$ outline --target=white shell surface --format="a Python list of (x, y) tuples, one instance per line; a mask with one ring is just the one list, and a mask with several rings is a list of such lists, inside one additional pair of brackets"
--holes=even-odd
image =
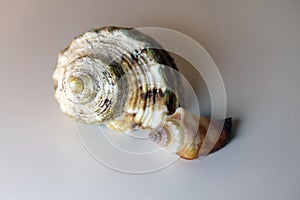
[[(55, 96), (59, 104), (61, 109), (65, 114), (78, 121), (89, 124), (96, 123), (103, 123), (112, 129), (123, 130), (130, 130), (137, 127), (144, 128), (155, 128), (163, 121), (167, 114), (172, 114), (179, 105), (174, 92), (177, 92), (170, 89), (170, 76), (172, 79), (172, 73), (166, 73), (167, 68), (177, 69), (172, 59), (167, 52), (163, 51), (161, 46), (152, 39), (135, 30), (131, 29), (110, 27), (100, 29), (92, 30), (74, 39), (67, 48), (60, 52), (58, 59), (57, 67), (53, 75), (55, 86)], [(177, 85), (176, 81), (172, 81), (172, 85)], [(159, 48), (153, 51), (152, 47)]]

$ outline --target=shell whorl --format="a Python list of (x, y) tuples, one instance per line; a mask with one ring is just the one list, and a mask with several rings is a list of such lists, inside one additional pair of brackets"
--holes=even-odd
[(112, 113), (115, 114), (114, 110), (118, 102), (115, 100), (120, 90), (119, 86), (115, 84), (117, 76), (110, 68), (110, 66), (102, 60), (89, 54), (87, 51), (86, 54), (74, 55), (68, 57), (70, 58), (67, 63), (63, 63), (64, 59), (64, 55), (60, 55), (58, 66), (54, 74), (54, 79), (57, 86), (55, 96), (58, 101), (63, 112), (81, 122), (90, 123), (104, 122), (112, 117)]
[[(179, 105), (176, 95), (176, 89), (179, 88), (178, 79), (168, 68), (176, 69), (174, 62), (168, 53), (162, 49), (160, 45), (151, 38), (133, 29), (113, 27), (107, 27), (86, 32), (74, 39), (67, 48), (60, 52), (56, 69), (53, 76), (55, 84), (55, 96), (60, 105), (61, 110), (69, 116), (83, 123), (103, 123), (112, 129), (121, 130), (130, 130), (137, 127), (144, 128), (155, 128), (163, 119), (168, 114), (172, 114)], [(172, 91), (168, 89), (172, 87)]]
[(169, 144), (171, 139), (171, 135), (163, 128), (160, 129), (156, 132), (151, 132), (148, 137), (149, 137), (149, 139), (153, 142), (157, 144), (161, 147), (165, 147)]
[[(173, 153), (177, 153), (177, 154), (183, 150), (185, 148), (191, 145), (194, 141), (196, 137), (197, 133), (197, 129), (192, 128), (186, 125), (187, 121), (183, 118), (185, 118), (185, 112), (182, 108), (178, 108), (174, 114), (167, 117), (167, 119), (163, 125), (162, 127), (158, 128), (154, 131), (149, 134), (149, 139), (153, 142)], [(191, 123), (197, 127), (197, 122), (199, 121), (194, 121), (194, 119), (190, 119), (188, 123)]]
[(149, 138), (160, 146), (172, 153), (175, 153), (182, 157), (186, 159), (192, 159), (198, 157), (200, 149), (203, 139), (204, 132), (198, 130), (199, 118), (183, 109), (184, 108), (178, 108), (174, 114), (168, 116), (165, 122), (162, 127), (153, 132), (149, 134)]

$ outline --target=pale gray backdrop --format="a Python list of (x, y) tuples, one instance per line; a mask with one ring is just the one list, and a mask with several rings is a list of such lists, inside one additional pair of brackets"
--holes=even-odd
[[(254, 199), (295, 200), (300, 199), (300, 152), (299, 148), (300, 138), (299, 128), (300, 94), (300, 0), (252, 0), (236, 0), (164, 1), (160, 0), (144, 1), (133, 0), (123, 1), (47, 1), (27, 0), (21, 1), (1, 0), (0, 5), (0, 89), (1, 93), (0, 106), (0, 199), (24, 200), (35, 199), (63, 200), (96, 199), (163, 199), (250, 200)], [(101, 165), (84, 150), (75, 134), (73, 123), (61, 113), (53, 97), (52, 73), (56, 63), (58, 51), (64, 48), (74, 36), (92, 28), (107, 25), (131, 26), (135, 27), (156, 26), (174, 29), (190, 36), (203, 45), (215, 60), (223, 77), (228, 97), (228, 114), (237, 120), (236, 137), (227, 147), (203, 160), (189, 162), (181, 160), (165, 170), (150, 174), (138, 175), (123, 174), (109, 169)]]

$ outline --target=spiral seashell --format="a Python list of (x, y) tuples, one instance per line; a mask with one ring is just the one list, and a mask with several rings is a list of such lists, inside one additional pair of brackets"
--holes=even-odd
[[(131, 130), (135, 128), (151, 129), (156, 127), (166, 115), (174, 113), (179, 104), (175, 94), (178, 83), (170, 80), (176, 80), (175, 74), (168, 70), (169, 67), (176, 69), (173, 60), (167, 52), (163, 50), (161, 46), (151, 38), (133, 29), (128, 28), (107, 27), (98, 29), (90, 31), (74, 39), (67, 48), (60, 52), (56, 69), (53, 76), (55, 87), (55, 96), (59, 104), (61, 109), (65, 114), (78, 121), (83, 123), (94, 124), (92, 123), (105, 124), (112, 129), (121, 130)], [(171, 84), (174, 91), (169, 90)]]
[[(198, 117), (189, 112), (182, 108), (178, 108), (174, 114), (167, 117), (167, 119), (163, 126), (150, 133), (149, 137), (151, 141), (156, 143), (160, 146), (173, 153), (177, 154), (181, 157), (185, 159), (192, 159), (204, 156), (219, 149), (229, 142), (231, 135), (231, 118), (227, 118), (225, 121), (224, 128), (219, 136), (218, 131), (219, 131), (218, 126), (223, 125), (204, 117)], [(206, 135), (210, 124), (212, 127), (212, 135), (207, 137), (206, 145), (202, 150), (204, 139)], [(211, 137), (214, 135), (219, 137), (217, 138)]]
[(151, 132), (148, 136), (151, 141), (157, 144), (162, 147), (166, 147), (171, 141), (172, 138), (171, 137), (170, 132), (168, 132), (164, 129), (159, 129), (158, 132)]
[[(69, 46), (59, 53), (57, 65), (53, 75), (55, 90), (55, 97), (59, 104), (62, 111), (68, 116), (80, 122), (90, 124), (103, 124), (112, 129), (122, 131), (129, 131), (135, 129), (142, 129), (155, 130), (148, 136), (152, 141), (185, 159), (193, 159), (212, 151), (209, 150), (200, 151), (210, 123), (217, 127), (217, 123), (205, 118), (195, 116), (181, 108), (178, 96), (182, 95), (180, 77), (173, 71), (177, 69), (172, 58), (156, 41), (135, 29), (114, 27), (106, 27), (89, 31), (73, 39)], [(229, 118), (218, 140), (209, 135), (208, 143), (216, 144), (212, 150), (213, 152), (225, 145), (230, 140), (230, 132), (231, 122)]]

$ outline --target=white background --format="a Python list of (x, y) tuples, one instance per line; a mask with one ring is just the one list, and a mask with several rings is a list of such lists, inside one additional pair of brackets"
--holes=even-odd
[[(31, 199), (61, 199), (65, 200), (94, 199), (219, 199), (228, 200), (251, 199), (295, 200), (300, 198), (300, 150), (299, 115), (300, 107), (300, 0), (256, 0), (250, 1), (246, 0), (164, 1), (160, 0), (144, 1), (37, 1), (33, 0), (19, 1), (1, 0), (0, 5), (0, 91), (0, 199), (26, 200)], [(131, 26), (135, 27), (158, 26), (180, 31), (192, 37), (205, 47), (217, 64), (224, 80), (228, 101), (228, 114), (235, 119), (235, 132), (236, 136), (232, 142), (220, 151), (202, 160), (189, 161), (180, 160), (168, 168), (151, 174), (133, 175), (116, 172), (100, 164), (87, 153), (81, 145), (75, 133), (73, 122), (61, 113), (53, 96), (52, 73), (56, 64), (58, 52), (64, 48), (73, 37), (90, 29), (107, 25)]]

